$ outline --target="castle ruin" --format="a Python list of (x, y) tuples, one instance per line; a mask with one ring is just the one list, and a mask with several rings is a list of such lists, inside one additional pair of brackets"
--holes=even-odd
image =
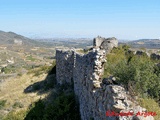
[(108, 38), (104, 38), (100, 36), (99, 36), (93, 39), (93, 46), (96, 47), (103, 49), (107, 52), (105, 53), (109, 53), (111, 49), (112, 50), (114, 47), (118, 47), (118, 40), (114, 37)]
[[(107, 62), (106, 59), (106, 52), (112, 48), (102, 49), (101, 48), (103, 42), (104, 44), (104, 42), (101, 38), (99, 39), (94, 39), (94, 44), (95, 48), (87, 54), (81, 54), (77, 52), (75, 51), (77, 50), (56, 50), (56, 73), (57, 83), (62, 84), (60, 85), (67, 83), (74, 83), (74, 92), (76, 96), (79, 103), (81, 118), (83, 120), (153, 120), (155, 119), (151, 116), (143, 117), (145, 116), (137, 116), (136, 113), (141, 112), (146, 112), (146, 109), (141, 107), (140, 106), (135, 103), (137, 102), (132, 101), (128, 91), (125, 90), (122, 86), (114, 84), (108, 84), (107, 82), (103, 81), (104, 63)], [(132, 113), (132, 115), (116, 116), (109, 115), (108, 116), (107, 111), (111, 111), (117, 113)], [(108, 46), (116, 47), (118, 44), (118, 42), (113, 42), (113, 44), (107, 40)]]

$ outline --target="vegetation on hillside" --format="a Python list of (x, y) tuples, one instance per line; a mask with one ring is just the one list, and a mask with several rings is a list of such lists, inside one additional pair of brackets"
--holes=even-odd
[[(140, 104), (144, 107), (148, 108), (149, 105), (153, 107), (152, 108), (148, 109), (157, 112), (157, 118), (160, 118), (160, 109), (159, 105), (154, 102), (155, 101), (160, 103), (160, 66), (157, 65), (157, 62), (160, 62), (160, 61), (155, 61), (150, 58), (145, 54), (141, 55), (134, 55), (133, 52), (129, 51), (129, 46), (125, 45), (113, 49), (110, 54), (107, 55), (107, 62), (105, 65), (104, 77), (107, 77), (111, 75), (115, 76), (117, 78), (117, 82), (122, 85), (127, 89), (130, 91), (131, 95), (136, 96), (140, 96), (138, 97), (142, 98)], [(147, 105), (148, 103), (148, 107)], [(153, 105), (154, 103), (154, 107)], [(159, 112), (158, 110), (159, 108)]]
[[(76, 103), (75, 96), (73, 90), (73, 86), (68, 84), (61, 86), (57, 85), (55, 76), (56, 72), (56, 63), (57, 62), (53, 61), (52, 66), (43, 65), (36, 67), (30, 65), (31, 67), (24, 66), (24, 68), (28, 70), (27, 77), (24, 77), (23, 74), (19, 74), (20, 79), (19, 79), (18, 83), (12, 85), (8, 87), (16, 86), (12, 93), (8, 93), (3, 99), (0, 99), (0, 110), (7, 106), (11, 106), (8, 114), (4, 117), (0, 115), (0, 119), (9, 120), (35, 120), (33, 119), (40, 120), (46, 120), (50, 119), (55, 120), (80, 120), (80, 114), (77, 102)], [(141, 106), (145, 107), (150, 111), (155, 111), (158, 115), (154, 118), (160, 118), (160, 107), (156, 102), (160, 102), (160, 67), (155, 64), (160, 61), (155, 61), (149, 58), (146, 54), (142, 55), (135, 55), (129, 50), (129, 46), (125, 45), (113, 49), (110, 54), (107, 55), (107, 62), (105, 65), (105, 72), (104, 77), (112, 75), (116, 77), (118, 83), (123, 85), (133, 94), (131, 95), (136, 95), (140, 96), (139, 102)], [(17, 68), (12, 65), (8, 65), (8, 66), (1, 69), (3, 73), (14, 73)], [(44, 74), (48, 74), (45, 80), (33, 80), (36, 79), (42, 79), (40, 76)], [(31, 55), (26, 58), (32, 62), (36, 59)], [(13, 98), (6, 99), (5, 98), (16, 95), (20, 95), (12, 100), (9, 100)], [(24, 101), (26, 101), (31, 105), (26, 108)], [(32, 94), (37, 94), (36, 99), (31, 99), (34, 95)], [(80, 50), (79, 52), (86, 53), (87, 51)], [(39, 100), (39, 95), (44, 97)], [(23, 91), (20, 89), (24, 89), (23, 94), (19, 92)], [(25, 88), (25, 83), (29, 87)], [(33, 78), (31, 80), (30, 77), (32, 74)], [(25, 100), (19, 100), (19, 99), (23, 99), (26, 98)]]
[[(45, 80), (40, 82), (34, 83), (26, 88), (24, 91), (25, 94), (28, 94), (33, 92), (37, 92), (37, 94), (42, 94), (47, 93), (47, 95), (46, 97), (35, 102), (31, 103), (29, 107), (24, 109), (16, 110), (11, 111), (8, 115), (3, 118), (5, 120), (51, 120), (80, 120), (79, 107), (78, 109), (79, 106), (76, 101), (75, 96), (73, 90), (73, 85), (67, 84), (60, 86), (57, 84), (56, 83), (56, 79), (55, 77), (56, 71), (55, 67), (56, 63), (54, 60), (52, 66), (42, 66), (38, 68), (33, 69), (28, 72), (28, 75), (32, 75), (31, 74), (36, 77), (40, 76), (41, 74), (48, 73), (48, 74)], [(19, 102), (15, 102), (13, 106), (15, 108), (19, 107), (19, 108), (23, 107)], [(2, 105), (4, 106), (4, 101)]]
[(154, 116), (155, 120), (159, 120), (160, 116), (160, 107), (156, 101), (154, 99), (150, 98), (140, 98), (138, 101), (141, 106), (147, 109), (147, 111), (152, 112), (156, 112), (156, 116)]
[[(31, 105), (31, 107), (29, 108), (25, 118), (25, 120), (35, 120), (33, 119), (40, 120), (51, 120), (49, 119), (56, 120), (80, 120), (80, 117), (78, 105), (75, 99), (73, 88), (73, 85), (67, 84), (61, 86), (57, 84), (56, 83), (56, 78), (51, 77), (53, 78), (50, 80), (54, 81), (54, 82), (47, 84), (47, 83), (43, 85), (44, 90), (47, 90), (46, 87), (51, 89), (51, 91), (49, 95), (44, 99), (43, 100), (41, 99)], [(44, 72), (48, 72), (49, 77), (50, 76), (54, 74), (56, 74), (55, 65), (56, 65), (54, 60), (52, 67), (48, 67), (48, 68), (44, 66), (41, 67), (35, 71), (31, 71), (35, 73), (35, 75), (39, 75), (39, 73)]]
[[(39, 76), (41, 74), (46, 73), (50, 73), (51, 74), (53, 68), (56, 69), (55, 66), (56, 66), (56, 62), (54, 59), (51, 66), (45, 65), (39, 67), (34, 69), (29, 70), (27, 74), (34, 74), (34, 76)], [(54, 72), (56, 72), (55, 70)], [(52, 74), (53, 74), (53, 73), (52, 72)]]
[(112, 74), (113, 76), (117, 77), (117, 81), (122, 84), (126, 86), (126, 88), (132, 87), (137, 94), (144, 96), (149, 96), (158, 99), (160, 99), (160, 68), (156, 65), (155, 61), (151, 59), (146, 55), (135, 55), (131, 52), (128, 52), (128, 46), (124, 45), (126, 46), (121, 46), (117, 48), (113, 49), (111, 53), (107, 55), (107, 62), (105, 66), (105, 76), (108, 76)]
[[(73, 120), (80, 120), (80, 116), (78, 106), (75, 100), (75, 97), (73, 91), (69, 93), (64, 92), (69, 89), (68, 88), (66, 89), (63, 88), (65, 87), (59, 86), (58, 94), (54, 95), (53, 96), (44, 100), (40, 100), (33, 104), (25, 118), (25, 120), (35, 120), (33, 119), (40, 120)], [(49, 99), (50, 102), (48, 102), (48, 99)]]

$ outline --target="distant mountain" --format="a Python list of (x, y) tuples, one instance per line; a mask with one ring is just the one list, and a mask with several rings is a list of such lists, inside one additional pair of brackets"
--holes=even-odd
[(3, 45), (15, 45), (13, 44), (17, 45), (15, 44), (19, 45), (32, 46), (42, 45), (42, 43), (36, 41), (28, 38), (21, 35), (19, 35), (13, 32), (8, 32), (0, 31), (0, 44)]
[(158, 39), (141, 39), (132, 41), (125, 42), (135, 48), (148, 48), (155, 49), (153, 48), (157, 49), (160, 49), (160, 40)]

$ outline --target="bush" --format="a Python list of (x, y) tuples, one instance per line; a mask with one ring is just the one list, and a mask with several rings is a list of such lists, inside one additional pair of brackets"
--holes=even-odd
[(8, 67), (3, 67), (1, 70), (1, 72), (4, 72), (6, 74), (15, 73), (15, 71), (16, 71), (14, 66), (6, 66)]
[(65, 83), (67, 84), (61, 86), (57, 84), (58, 85), (54, 86), (54, 90), (47, 96), (47, 98), (38, 101), (32, 105), (29, 109), (29, 111), (26, 117), (25, 116), (25, 120), (35, 120), (33, 119), (40, 120), (51, 120), (49, 119), (56, 120), (80, 120), (79, 107), (79, 105), (77, 104), (73, 90), (73, 86), (69, 84)]
[(80, 120), (79, 110), (74, 97), (74, 94), (72, 93), (68, 95), (67, 95), (63, 93), (62, 94), (57, 97), (58, 98), (51, 100), (53, 101), (48, 104), (45, 104), (45, 101), (41, 100), (37, 101), (30, 109), (26, 117), (25, 116), (25, 120), (51, 120), (49, 119), (56, 120)]
[(57, 119), (62, 120), (77, 120), (79, 118), (79, 114), (77, 113), (79, 113), (78, 108), (76, 105), (75, 99), (73, 94), (67, 95), (63, 94), (61, 95), (54, 100), (53, 103), (47, 106), (45, 112), (47, 113), (44, 115), (44, 119), (49, 120), (47, 119), (59, 120)]
[(112, 52), (107, 57), (107, 62), (105, 66), (105, 74), (110, 74), (114, 75), (121, 84), (124, 84), (127, 89), (129, 85), (127, 84), (132, 83), (133, 83), (134, 92), (135, 92), (138, 94), (144, 96), (142, 97), (148, 96), (153, 97), (157, 99), (160, 99), (160, 72), (159, 68), (155, 67), (155, 63), (149, 58), (145, 55), (137, 56), (139, 55), (133, 55), (133, 54), (126, 51), (126, 47), (121, 46), (121, 47), (112, 50)]
[(4, 107), (7, 101), (5, 100), (0, 100), (0, 110)]
[(8, 115), (4, 117), (3, 120), (24, 120), (25, 117), (27, 113), (27, 110), (22, 110), (18, 111), (12, 111), (7, 114)]
[(25, 106), (20, 102), (16, 102), (13, 104), (13, 108), (23, 108)]
[(33, 104), (32, 105), (32, 106), (29, 111), (24, 120), (42, 120), (45, 110), (43, 109), (45, 109), (45, 105), (43, 101), (41, 100), (38, 101)]
[(37, 68), (33, 69), (29, 71), (28, 70), (28, 74), (32, 74), (33, 72), (34, 76), (38, 76), (44, 73), (50, 73), (52, 70), (56, 65), (56, 64), (55, 60), (54, 60), (51, 66), (44, 65)]
[(35, 61), (36, 59), (32, 57), (34, 56), (30, 55), (26, 57), (26, 59), (31, 61)]
[(121, 47), (117, 48), (112, 49), (111, 54), (108, 54), (106, 60), (107, 58), (107, 63), (105, 65), (105, 69), (103, 78), (104, 77), (108, 77), (113, 73), (114, 69), (117, 65), (119, 63), (122, 61), (125, 61), (125, 52), (123, 48)]

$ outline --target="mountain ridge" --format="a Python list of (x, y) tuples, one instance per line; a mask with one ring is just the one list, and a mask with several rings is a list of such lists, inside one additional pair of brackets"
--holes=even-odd
[(137, 40), (127, 41), (124, 43), (131, 45), (131, 47), (138, 48), (142, 48), (155, 49), (160, 49), (160, 40), (158, 39), (139, 39)]
[(41, 45), (39, 46), (44, 45), (42, 43), (26, 37), (10, 31), (9, 32), (5, 32), (1, 30), (0, 31), (0, 44), (3, 45), (18, 45), (33, 46), (38, 46)]

